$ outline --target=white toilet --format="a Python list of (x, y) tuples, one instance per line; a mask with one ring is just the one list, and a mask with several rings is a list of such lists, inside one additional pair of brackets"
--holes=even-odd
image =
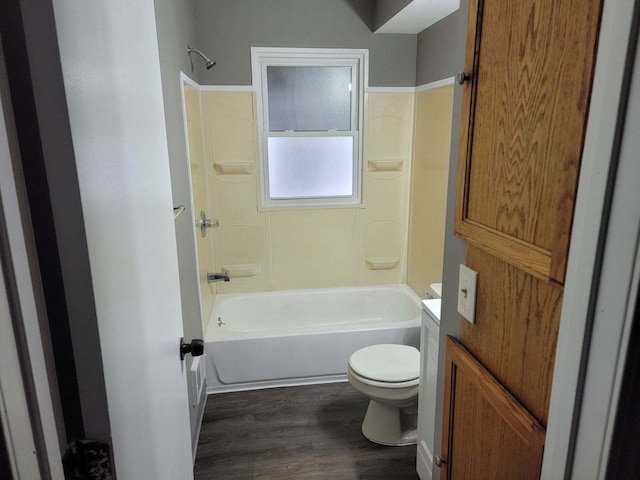
[(363, 348), (352, 354), (349, 360), (347, 375), (352, 386), (370, 399), (362, 429), (364, 436), (372, 442), (389, 446), (400, 446), (416, 444), (417, 413), (420, 367), (420, 353), (415, 347), (395, 344), (382, 344)]

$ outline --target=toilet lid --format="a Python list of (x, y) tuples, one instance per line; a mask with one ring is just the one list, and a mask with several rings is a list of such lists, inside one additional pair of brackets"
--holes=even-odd
[(389, 344), (383, 344), (366, 347), (355, 352), (349, 359), (349, 365), (354, 372), (363, 377), (384, 382), (403, 382), (419, 378), (420, 362), (420, 352), (414, 347), (405, 345)]

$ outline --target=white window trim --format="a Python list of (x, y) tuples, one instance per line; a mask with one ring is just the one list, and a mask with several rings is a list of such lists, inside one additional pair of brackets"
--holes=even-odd
[[(259, 166), (258, 170), (259, 180), (258, 211), (265, 211), (281, 209), (327, 207), (358, 207), (362, 202), (363, 157), (364, 95), (368, 85), (368, 49), (330, 49), (296, 48), (251, 47), (252, 67), (252, 86), (256, 95)], [(267, 110), (265, 88), (267, 65), (288, 66), (298, 66), (306, 64), (313, 65), (342, 65), (354, 67), (356, 91), (352, 98), (352, 131), (296, 132), (292, 134), (303, 136), (350, 136), (354, 137), (353, 195), (346, 197), (315, 197), (288, 199), (272, 199), (269, 194), (268, 181), (267, 141), (269, 137), (282, 135), (291, 136), (291, 132), (286, 133), (269, 132), (268, 118), (264, 115)]]

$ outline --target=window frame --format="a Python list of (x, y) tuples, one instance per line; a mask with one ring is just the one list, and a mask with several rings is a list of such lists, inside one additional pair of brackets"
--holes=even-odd
[[(363, 151), (364, 94), (368, 83), (368, 49), (329, 49), (251, 47), (253, 89), (256, 95), (258, 142), (259, 181), (258, 210), (262, 211), (282, 209), (329, 207), (358, 207), (362, 202)], [(347, 66), (351, 68), (352, 76), (351, 119), (351, 131), (269, 131), (267, 67), (270, 66), (327, 66)], [(352, 196), (333, 196), (285, 198), (270, 198), (269, 175), (268, 143), (269, 137), (336, 137), (346, 136), (353, 137)]]

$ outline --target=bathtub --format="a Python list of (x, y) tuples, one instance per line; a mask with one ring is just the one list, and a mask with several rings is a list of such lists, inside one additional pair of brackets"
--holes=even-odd
[(405, 344), (420, 347), (420, 298), (404, 284), (383, 286), (298, 290), (217, 295), (205, 336), (205, 343), (208, 393), (337, 381), (346, 380), (346, 370), (348, 359), (353, 352), (368, 345), (387, 343)]

